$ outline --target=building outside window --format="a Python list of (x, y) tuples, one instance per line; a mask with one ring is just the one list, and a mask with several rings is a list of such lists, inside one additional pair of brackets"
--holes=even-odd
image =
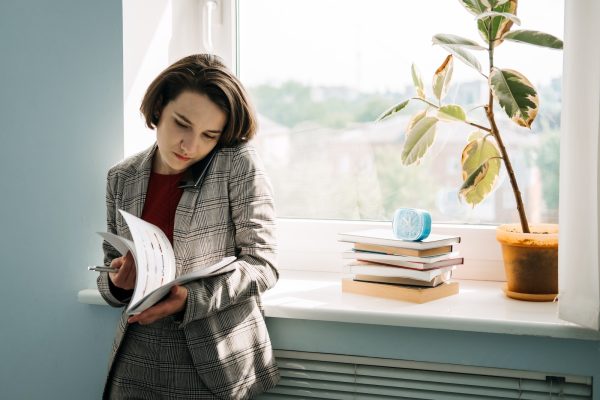
[[(405, 167), (399, 162), (405, 129), (412, 114), (423, 107), (415, 102), (395, 118), (379, 123), (373, 122), (381, 112), (393, 104), (415, 95), (410, 69), (413, 62), (419, 67), (431, 99), (431, 76), (448, 54), (441, 48), (431, 45), (431, 37), (437, 33), (451, 33), (479, 41), (475, 18), (457, 2), (387, 0), (361, 1), (273, 0), (246, 0), (238, 2), (239, 76), (251, 93), (258, 110), (260, 129), (256, 142), (274, 186), (279, 217), (293, 218), (388, 221), (397, 207), (417, 207), (431, 210), (434, 221), (464, 224), (496, 224), (518, 221), (512, 190), (504, 169), (496, 192), (474, 209), (458, 200), (458, 190), (461, 184), (460, 155), (473, 128), (459, 123), (439, 125), (436, 142), (426, 158), (417, 166)], [(533, 46), (506, 42), (496, 49), (495, 64), (499, 67), (516, 69), (529, 78), (539, 92), (540, 112), (531, 130), (518, 127), (498, 108), (499, 124), (518, 178), (530, 222), (558, 222), (559, 132), (560, 128), (562, 52)], [(455, 59), (453, 82), (444, 102), (460, 104), (469, 112), (468, 119), (488, 125), (481, 108), (474, 108), (487, 102), (486, 82), (483, 77)], [(564, 1), (529, 0), (519, 2), (518, 14), (522, 21), (522, 29), (538, 30), (563, 37)], [(479, 55), (485, 70), (487, 52)]]

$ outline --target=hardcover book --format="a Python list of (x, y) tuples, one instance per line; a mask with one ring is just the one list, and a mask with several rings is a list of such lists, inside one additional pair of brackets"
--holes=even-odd
[(365, 282), (357, 281), (350, 279), (342, 279), (342, 291), (344, 292), (385, 298), (418, 303), (423, 303), (435, 300), (455, 294), (459, 293), (459, 283), (455, 281), (446, 282), (438, 286), (429, 288), (413, 286), (405, 286), (392, 284)]
[(433, 265), (439, 263), (440, 261), (457, 260), (462, 260), (457, 251), (450, 253), (442, 254), (438, 256), (425, 257), (401, 256), (390, 254), (376, 253), (369, 251), (350, 250), (342, 252), (342, 258), (346, 258), (359, 260), (380, 262), (381, 261), (396, 261), (421, 264), (429, 264)]
[(354, 275), (353, 280), (358, 281), (393, 284), (413, 286), (434, 287), (439, 285), (450, 280), (452, 276), (452, 271), (447, 272), (442, 274), (435, 277), (429, 281), (423, 281), (415, 279), (399, 277), (387, 277), (383, 276), (371, 275), (360, 274)]
[(425, 250), (460, 243), (460, 237), (456, 236), (436, 234), (431, 234), (426, 238), (420, 241), (408, 241), (399, 239), (395, 237), (391, 229), (383, 229), (372, 229), (347, 232), (338, 234), (338, 241), (357, 243), (371, 244), (383, 246), (389, 246), (410, 249)]
[(176, 285), (181, 285), (191, 281), (228, 272), (234, 269), (235, 257), (226, 257), (217, 263), (187, 274), (176, 277), (176, 264), (174, 252), (170, 242), (162, 230), (156, 226), (122, 210), (119, 210), (128, 225), (133, 241), (108, 232), (97, 232), (100, 236), (110, 244), (123, 256), (130, 251), (135, 261), (136, 271), (136, 280), (133, 293), (126, 311), (128, 315), (138, 314), (155, 304), (168, 294), (171, 288)]
[(455, 266), (450, 266), (425, 270), (418, 270), (393, 266), (386, 266), (379, 264), (358, 261), (352, 264), (347, 265), (343, 267), (344, 272), (352, 274), (371, 275), (390, 277), (397, 277), (414, 279), (424, 281), (431, 281), (436, 277), (455, 269)]
[(363, 243), (354, 243), (354, 250), (359, 251), (364, 251), (375, 252), (384, 254), (423, 257), (435, 256), (453, 252), (453, 246), (451, 245), (438, 247), (424, 250), (414, 249), (410, 249), (392, 246), (386, 246)]
[(350, 250), (342, 253), (342, 257), (346, 259), (353, 259), (403, 267), (421, 270), (436, 268), (453, 265), (458, 265), (463, 264), (463, 258), (458, 257), (458, 253), (449, 253), (446, 255), (430, 257), (421, 257), (401, 256), (367, 252), (358, 252)]

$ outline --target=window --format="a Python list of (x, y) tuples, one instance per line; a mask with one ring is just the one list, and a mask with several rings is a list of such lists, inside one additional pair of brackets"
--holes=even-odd
[[(399, 163), (404, 129), (415, 108), (388, 122), (374, 123), (374, 119), (390, 105), (414, 95), (410, 69), (413, 62), (420, 68), (427, 91), (433, 73), (447, 55), (444, 50), (430, 45), (434, 33), (451, 33), (478, 40), (474, 18), (457, 2), (418, 2), (402, 0), (346, 1), (326, 0), (239, 0), (239, 74), (257, 104), (260, 122), (257, 144), (274, 185), (279, 216), (318, 219), (367, 220), (389, 221), (393, 211), (402, 205), (431, 209), (435, 222), (474, 223), (504, 223), (518, 220), (511, 188), (504, 171), (496, 191), (483, 203), (473, 209), (458, 200), (457, 192), (461, 184), (460, 153), (472, 128), (456, 124), (443, 124), (437, 135), (436, 143), (419, 166), (404, 167)], [(561, 97), (562, 52), (517, 43), (504, 43), (496, 52), (496, 66), (515, 69), (526, 75), (537, 88), (540, 99), (540, 112), (531, 132), (515, 125), (499, 110), (502, 132), (518, 177), (530, 222), (558, 222), (558, 155)], [(544, 31), (562, 37), (564, 3), (560, 1), (529, 0), (520, 2), (518, 12), (523, 22), (522, 28)], [(485, 103), (484, 80), (468, 67), (456, 60), (452, 87), (446, 101), (473, 106)], [(469, 114), (470, 119), (484, 121), (477, 110)]]
[[(599, 181), (598, 154), (600, 86), (600, 51), (593, 41), (599, 36), (600, 3), (593, 1), (565, 1), (565, 79), (553, 80), (561, 74), (561, 52), (550, 55), (544, 48), (540, 54), (532, 46), (522, 46), (513, 66), (531, 77), (542, 77), (545, 72), (550, 72), (542, 83), (534, 81), (540, 91), (544, 81), (554, 87), (543, 93), (542, 113), (550, 112), (547, 101), (560, 109), (559, 85), (564, 81), (563, 131), (569, 133), (561, 138), (561, 205), (561, 249), (559, 255), (561, 289), (560, 318), (598, 329), (598, 189)], [(182, 56), (193, 52), (204, 51), (201, 25), (202, 7), (208, 0), (189, 2), (162, 0), (150, 3), (143, 0), (127, 0), (123, 2), (124, 44), (125, 157), (146, 147), (154, 140), (154, 135), (145, 128), (141, 117), (135, 118), (144, 89), (158, 72)], [(342, 261), (339, 254), (342, 245), (336, 241), (336, 232), (382, 225), (386, 222), (279, 218), (280, 268), (339, 272)], [(438, 224), (433, 228), (441, 233), (459, 234), (464, 239), (460, 249), (466, 264), (457, 270), (457, 278), (503, 280), (500, 250), (494, 239), (494, 225), (464, 224), (478, 218), (465, 219), (459, 224)], [(267, 4), (254, 0), (216, 0), (217, 7), (214, 17), (214, 49), (233, 69), (241, 61), (243, 78), (252, 89), (251, 69), (246, 69), (254, 54), (247, 55), (246, 36), (240, 38), (236, 23), (237, 9), (241, 2), (241, 30), (243, 34), (248, 4)], [(419, 12), (420, 2), (374, 0), (365, 4), (364, 13), (365, 21), (371, 21), (370, 30), (378, 31), (389, 14), (395, 16), (386, 31), (415, 20), (423, 21), (423, 27), (432, 26), (429, 10)], [(523, 0), (519, 4), (519, 13), (528, 24), (524, 27), (541, 30), (563, 37), (563, 1)], [(556, 165), (558, 136), (538, 129), (534, 135), (553, 143), (545, 150), (527, 149), (526, 166), (535, 161), (538, 172), (530, 175), (540, 190), (547, 190), (555, 194), (553, 201), (558, 202), (558, 191), (549, 187), (558, 183), (553, 169)], [(419, 45), (418, 50), (402, 54), (417, 55), (397, 62), (379, 61), (378, 75), (389, 64), (405, 70), (394, 70), (394, 76), (406, 78), (410, 62), (417, 61), (425, 74), (444, 56), (440, 52), (430, 64), (423, 61), (438, 49)], [(345, 11), (331, 14), (332, 0), (318, 2), (303, 0), (303, 6), (327, 17), (332, 30), (340, 30), (344, 20), (350, 18), (351, 2), (342, 2)], [(317, 29), (319, 18), (294, 11), (283, 28), (301, 35), (307, 29)], [(263, 157), (268, 160), (295, 142), (287, 139), (263, 148)], [(308, 85), (324, 85), (317, 80), (320, 75), (307, 67), (325, 62), (315, 57), (299, 76), (309, 78)], [(377, 36), (393, 43), (379, 46), (387, 51), (384, 55), (401, 54), (394, 51), (398, 46), (396, 36), (390, 34)], [(550, 215), (553, 206), (548, 204), (548, 194), (537, 198), (538, 215)], [(276, 75), (283, 67), (277, 64), (268, 65), (269, 58), (263, 58), (264, 69), (271, 74), (273, 83), (282, 80)], [(445, 27), (436, 23), (440, 31), (462, 34), (461, 27), (473, 24), (468, 18), (456, 26)], [(448, 15), (439, 7), (456, 6), (450, 2), (428, 1), (427, 5), (436, 7), (436, 15)], [(542, 67), (536, 66), (532, 74), (522, 62), (541, 58), (546, 57)], [(269, 49), (282, 60), (290, 59), (290, 55), (270, 45)], [(258, 24), (272, 24), (272, 15), (266, 11)], [(268, 142), (276, 143), (277, 135), (259, 134)], [(405, 45), (418, 41), (415, 27)], [(409, 5), (410, 9), (398, 11), (392, 8), (396, 3)], [(323, 145), (316, 141), (309, 150), (323, 152)], [(440, 168), (451, 169), (454, 161), (447, 159)], [(301, 28), (292, 25), (302, 14), (304, 18)], [(241, 43), (241, 57), (238, 61), (235, 47)], [(305, 60), (311, 57), (301, 50), (296, 50)], [(291, 11), (293, 0), (282, 0)], [(364, 147), (372, 152), (372, 144), (365, 140)], [(400, 81), (384, 79), (390, 87)], [(375, 87), (383, 92), (398, 90)], [(270, 37), (265, 37), (263, 47), (269, 44)], [(333, 63), (337, 58), (330, 57), (326, 62)], [(422, 33), (428, 40), (432, 32)], [(338, 84), (336, 75), (329, 80)], [(298, 48), (294, 41), (286, 45)], [(363, 47), (370, 49), (373, 44), (369, 43)], [(282, 35), (281, 29), (272, 35)], [(282, 18), (291, 13), (281, 12)], [(280, 201), (279, 209), (286, 208)]]
[[(412, 61), (419, 66), (426, 84), (447, 53), (430, 45), (432, 35), (439, 32), (453, 33), (476, 39), (473, 16), (463, 11), (459, 2), (388, 0), (366, 2), (333, 0), (218, 0), (213, 20), (213, 51), (223, 57), (231, 68), (236, 70), (258, 105), (261, 130), (255, 141), (274, 184), (279, 219), (280, 268), (340, 271), (342, 245), (335, 240), (337, 232), (388, 225), (393, 209), (402, 206), (426, 207), (433, 211), (434, 222), (456, 222), (435, 225), (436, 232), (462, 235), (460, 250), (466, 262), (455, 274), (460, 278), (504, 280), (500, 249), (496, 242), (494, 226), (480, 224), (515, 221), (517, 217), (508, 182), (502, 182), (494, 196), (473, 210), (457, 201), (456, 191), (460, 183), (458, 156), (467, 134), (450, 125), (438, 135), (438, 142), (427, 160), (417, 167), (401, 167), (398, 150), (409, 111), (387, 123), (376, 124), (371, 122), (381, 111), (401, 98), (414, 95), (409, 71)], [(182, 56), (205, 50), (201, 25), (205, 0), (194, 2), (158, 1), (151, 7), (143, 0), (124, 1), (125, 157), (143, 149), (154, 141), (154, 133), (145, 128), (138, 110), (144, 90), (157, 73)], [(532, 132), (521, 130), (512, 134), (519, 146), (511, 146), (511, 156), (519, 171), (530, 220), (555, 221), (558, 198), (558, 138), (562, 52), (511, 43), (498, 49), (497, 64), (521, 71), (532, 80), (541, 96), (541, 114)], [(518, 11), (524, 22), (522, 27), (544, 31), (562, 37), (563, 1), (521, 0)], [(455, 90), (460, 86), (461, 103), (477, 96), (477, 77), (457, 60), (453, 79)], [(452, 20), (436, 17), (452, 15)]]

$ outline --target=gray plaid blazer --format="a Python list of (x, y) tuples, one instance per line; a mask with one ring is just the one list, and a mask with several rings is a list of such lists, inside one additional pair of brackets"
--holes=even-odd
[[(218, 148), (187, 170), (182, 183), (184, 190), (175, 217), (173, 244), (178, 275), (208, 266), (227, 256), (237, 256), (235, 270), (222, 275), (196, 281), (185, 285), (188, 290), (187, 304), (180, 326), (184, 331), (188, 347), (198, 373), (204, 384), (218, 397), (225, 399), (242, 399), (249, 398), (275, 385), (280, 378), (265, 323), (260, 294), (275, 285), (278, 278), (276, 263), (275, 217), (271, 187), (255, 150), (250, 144), (242, 144), (234, 147)], [(156, 145), (125, 160), (108, 171), (106, 197), (108, 231), (131, 239), (130, 232), (118, 208), (141, 217)], [(116, 307), (126, 306), (127, 301), (110, 291), (108, 273), (101, 273), (97, 282), (100, 293), (109, 304)], [(118, 327), (109, 363), (109, 372), (127, 327), (127, 316), (123, 314)], [(105, 266), (120, 255), (111, 245), (103, 242)]]

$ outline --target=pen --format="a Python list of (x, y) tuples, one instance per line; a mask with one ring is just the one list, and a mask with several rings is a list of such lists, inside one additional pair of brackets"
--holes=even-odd
[(92, 271), (103, 272), (116, 272), (120, 269), (117, 268), (113, 268), (104, 266), (88, 266), (88, 270)]

